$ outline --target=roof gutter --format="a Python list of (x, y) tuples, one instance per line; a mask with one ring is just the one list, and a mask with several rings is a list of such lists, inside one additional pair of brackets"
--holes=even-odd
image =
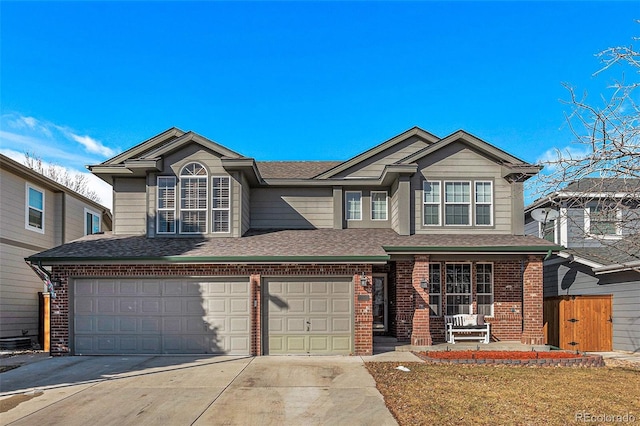
[(620, 264), (616, 264), (608, 265), (596, 268), (593, 268), (593, 272), (597, 275), (600, 275), (610, 273), (627, 271), (631, 271), (640, 272), (640, 261), (631, 262)]
[(547, 258), (554, 252), (560, 251), (563, 247), (561, 246), (488, 246), (484, 247), (472, 246), (450, 246), (446, 247), (440, 246), (383, 246), (383, 249), (389, 253), (400, 254), (427, 253), (449, 254), (462, 253), (484, 254), (488, 253), (499, 254), (542, 254), (546, 253)]
[(166, 256), (144, 257), (75, 257), (71, 258), (67, 257), (50, 257), (37, 259), (38, 263), (53, 264), (73, 264), (95, 262), (103, 264), (124, 263), (130, 264), (149, 263), (197, 264), (207, 263), (208, 264), (242, 264), (246, 265), (253, 264), (363, 264), (384, 264), (389, 261), (390, 256), (386, 255), (379, 255), (377, 256)]

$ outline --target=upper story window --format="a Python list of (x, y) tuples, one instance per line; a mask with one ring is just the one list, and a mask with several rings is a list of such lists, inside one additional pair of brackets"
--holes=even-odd
[(96, 234), (101, 232), (101, 220), (100, 214), (94, 211), (84, 208), (85, 235)]
[(555, 230), (556, 220), (548, 220), (545, 222), (539, 222), (540, 231), (540, 235), (546, 240), (555, 243)]
[(26, 229), (32, 230), (40, 233), (44, 233), (45, 203), (45, 195), (44, 191), (27, 183), (26, 188), (26, 198), (25, 221), (25, 225)]
[(446, 181), (442, 182), (427, 180), (423, 182), (422, 208), (423, 218), (423, 226), (439, 226), (443, 224), (447, 226), (492, 226), (494, 213), (493, 196), (493, 181)]
[(440, 191), (440, 182), (436, 181), (437, 182), (423, 181), (423, 224), (427, 226), (440, 225), (440, 202), (441, 198)]
[(201, 234), (207, 232), (207, 173), (203, 166), (197, 163), (191, 163), (182, 168), (180, 175), (180, 233), (185, 234)]
[(493, 196), (492, 195), (492, 182), (483, 182), (477, 181), (475, 184), (475, 225), (492, 225)]
[(212, 177), (212, 232), (217, 233), (225, 233), (230, 232), (230, 177)]
[(362, 202), (361, 204), (362, 193), (359, 191), (345, 191), (346, 209), (346, 220), (362, 220)]
[(371, 220), (387, 220), (388, 216), (388, 210), (387, 191), (371, 191)]
[(587, 208), (585, 218), (585, 230), (587, 234), (601, 236), (616, 236), (621, 235), (621, 230), (619, 226), (620, 217), (619, 210), (614, 207), (609, 207), (605, 205), (595, 205)]
[(471, 187), (470, 182), (444, 182), (445, 192), (445, 225), (470, 225), (471, 209)]
[(176, 177), (159, 176), (157, 183), (157, 232), (160, 234), (175, 234), (176, 214)]

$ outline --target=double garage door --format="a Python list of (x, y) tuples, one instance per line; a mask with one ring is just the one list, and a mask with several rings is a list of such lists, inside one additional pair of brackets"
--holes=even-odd
[[(251, 309), (253, 304), (248, 277), (227, 279), (75, 279), (73, 285), (72, 322), (73, 350), (75, 354), (93, 355), (102, 354), (226, 354), (248, 355), (251, 350)], [(262, 341), (264, 354), (350, 354), (353, 350), (353, 285), (350, 278), (264, 278), (262, 288)]]
[(73, 291), (73, 350), (77, 354), (250, 354), (250, 293), (249, 278), (245, 277), (231, 280), (137, 279), (75, 279)]

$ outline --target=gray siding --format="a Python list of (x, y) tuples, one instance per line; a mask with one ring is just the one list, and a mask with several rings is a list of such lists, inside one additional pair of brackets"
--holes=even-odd
[(354, 167), (350, 168), (339, 174), (335, 177), (372, 177), (376, 178), (381, 175), (386, 165), (392, 164), (428, 146), (428, 144), (417, 137), (414, 136), (383, 151)]
[(251, 188), (251, 228), (266, 229), (270, 228), (279, 229), (298, 229), (333, 228), (333, 188)]
[(43, 292), (43, 283), (25, 262), (24, 258), (36, 253), (37, 251), (6, 244), (0, 242), (0, 258), (2, 263), (0, 269), (0, 337), (22, 337), (22, 330), (27, 330), (27, 335), (35, 338), (38, 334), (38, 320), (39, 316), (38, 299), (38, 292)]
[[(521, 210), (514, 213), (512, 204), (513, 193), (512, 185), (501, 177), (501, 166), (463, 144), (457, 143), (447, 147), (422, 160), (419, 164), (420, 172), (413, 177), (411, 183), (412, 198), (414, 205), (412, 221), (412, 231), (417, 234), (424, 233), (462, 233), (487, 234), (492, 233), (513, 234), (512, 224), (514, 215), (523, 214)], [(425, 179), (444, 182), (445, 180), (464, 181), (484, 181), (493, 181), (493, 226), (422, 226), (422, 184)], [(444, 199), (442, 199), (441, 212), (441, 221), (444, 221)], [(442, 183), (440, 188), (444, 189), (444, 184)]]
[(114, 189), (113, 212), (114, 219), (113, 234), (145, 234), (146, 230), (147, 211), (146, 186), (145, 178), (116, 178), (113, 184)]
[(525, 235), (530, 235), (538, 237), (539, 235), (539, 222), (532, 220), (527, 221), (524, 226)]
[(242, 176), (241, 184), (240, 188), (241, 194), (239, 198), (240, 204), (239, 208), (241, 213), (241, 230), (240, 234), (243, 235), (250, 229), (251, 223), (251, 189), (248, 182), (244, 176)]
[(556, 263), (552, 262), (545, 263), (544, 272), (544, 297), (560, 295), (613, 295), (613, 350), (636, 352), (640, 351), (640, 274), (635, 272), (623, 272), (596, 276), (589, 268), (576, 262), (572, 263)]

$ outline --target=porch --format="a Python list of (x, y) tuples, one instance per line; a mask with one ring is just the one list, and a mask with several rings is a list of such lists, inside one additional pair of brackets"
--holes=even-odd
[(492, 342), (485, 344), (474, 342), (461, 342), (454, 345), (447, 343), (440, 343), (424, 346), (413, 345), (409, 342), (400, 342), (397, 338), (389, 336), (374, 336), (373, 341), (373, 354), (375, 355), (393, 352), (411, 352), (444, 351), (453, 350), (451, 351), (470, 350), (497, 351), (538, 351), (536, 352), (549, 351), (551, 348), (547, 345), (527, 345), (517, 341), (508, 341)]

